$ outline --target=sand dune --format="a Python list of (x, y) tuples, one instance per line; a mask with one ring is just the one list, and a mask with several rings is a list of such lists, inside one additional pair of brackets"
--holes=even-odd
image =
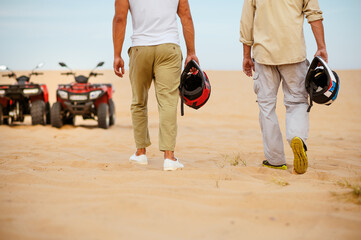
[[(116, 125), (107, 130), (98, 129), (96, 121), (76, 118), (76, 125), (56, 129), (49, 126), (31, 126), (29, 116), (24, 123), (0, 127), (0, 239), (76, 239), (266, 239), (361, 239), (361, 198), (351, 192), (360, 191), (361, 173), (361, 70), (353, 71), (338, 71), (341, 79), (341, 89), (337, 101), (330, 107), (315, 105), (310, 112), (309, 157), (309, 171), (303, 175), (296, 175), (292, 173), (293, 155), (285, 140), (286, 158), (289, 170), (285, 171), (263, 168), (260, 163), (264, 159), (261, 134), (258, 123), (258, 108), (252, 86), (253, 82), (240, 71), (208, 71), (212, 86), (212, 94), (208, 103), (198, 111), (186, 108), (184, 117), (178, 117), (179, 129), (176, 154), (186, 167), (182, 170), (174, 172), (162, 172), (163, 156), (158, 150), (158, 116), (154, 88), (150, 89), (149, 112), (149, 122), (152, 145), (148, 150), (150, 165), (139, 166), (128, 163), (128, 158), (135, 151), (129, 110), (131, 93), (128, 76), (123, 79), (116, 78), (112, 71), (103, 71), (104, 75), (92, 81), (113, 83), (116, 90), (114, 96), (117, 113)], [(57, 84), (70, 82), (71, 78), (62, 78), (58, 71), (49, 71), (32, 81), (47, 83), (53, 104)], [(280, 94), (277, 111), (283, 131), (285, 112)]]

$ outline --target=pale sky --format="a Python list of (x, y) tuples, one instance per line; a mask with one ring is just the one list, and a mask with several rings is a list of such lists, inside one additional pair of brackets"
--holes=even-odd
[[(63, 60), (73, 69), (90, 69), (99, 61), (105, 61), (104, 69), (111, 69), (113, 60), (112, 29), (112, 20), (114, 13), (114, 0), (0, 0), (0, 64), (4, 64), (13, 69), (30, 69), (40, 62), (45, 62), (43, 69), (62, 69), (56, 63)], [(239, 25), (243, 3), (243, 0), (189, 0), (195, 27), (196, 37), (196, 51), (203, 69), (222, 70), (240, 70), (242, 66), (242, 45), (239, 41)], [(361, 0), (319, 0), (321, 9), (324, 13), (324, 22), (327, 48), (329, 56), (329, 63), (332, 69), (361, 69), (361, 46)], [(305, 19), (305, 35), (308, 59), (311, 61), (316, 50), (316, 45), (309, 25)], [(128, 66), (128, 58), (126, 51), (131, 45), (130, 38), (132, 31), (130, 18), (128, 18), (126, 37), (123, 49), (123, 58)], [(182, 32), (179, 28), (183, 55), (186, 55)]]

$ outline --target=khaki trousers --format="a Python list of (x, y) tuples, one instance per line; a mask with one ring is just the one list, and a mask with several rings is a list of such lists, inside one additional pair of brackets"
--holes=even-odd
[(132, 96), (131, 111), (136, 149), (145, 148), (151, 145), (148, 127), (148, 115), (147, 110), (148, 96), (148, 92), (152, 82), (154, 80), (155, 91), (158, 104), (159, 118), (159, 149), (163, 151), (167, 150), (174, 151), (177, 133), (177, 107), (179, 96), (178, 85), (179, 87), (182, 62), (182, 54), (179, 45), (168, 43), (170, 44), (164, 44), (152, 46), (138, 46), (130, 48), (128, 52), (130, 57), (129, 69), (130, 75), (130, 79), (132, 90)]
[(284, 104), (286, 108), (286, 138), (289, 143), (296, 136), (301, 138), (305, 143), (308, 137), (309, 125), (309, 115), (307, 111), (308, 105), (308, 95), (305, 86), (305, 78), (309, 64), (307, 60), (299, 63), (275, 66), (265, 65), (255, 62), (254, 86), (254, 90), (257, 95), (257, 100), (259, 107), (259, 121), (263, 137), (264, 153), (267, 160), (274, 165), (286, 164), (285, 158), (283, 142), (277, 116), (275, 111), (276, 107), (277, 95), (280, 84), (282, 83), (284, 98)]

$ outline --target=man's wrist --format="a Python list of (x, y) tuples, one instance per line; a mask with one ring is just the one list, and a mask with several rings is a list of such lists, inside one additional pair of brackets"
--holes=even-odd
[(246, 44), (243, 44), (243, 55), (244, 59), (251, 59), (251, 51), (252, 47)]
[(245, 60), (252, 60), (252, 59), (251, 55), (244, 55), (243, 58)]

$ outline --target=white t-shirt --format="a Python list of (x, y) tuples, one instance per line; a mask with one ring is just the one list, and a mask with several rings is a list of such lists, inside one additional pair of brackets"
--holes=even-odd
[(132, 47), (137, 46), (148, 46), (169, 43), (179, 44), (179, 36), (177, 24), (177, 13), (179, 0), (129, 0), (130, 10), (132, 16), (133, 34), (131, 38), (132, 40)]

